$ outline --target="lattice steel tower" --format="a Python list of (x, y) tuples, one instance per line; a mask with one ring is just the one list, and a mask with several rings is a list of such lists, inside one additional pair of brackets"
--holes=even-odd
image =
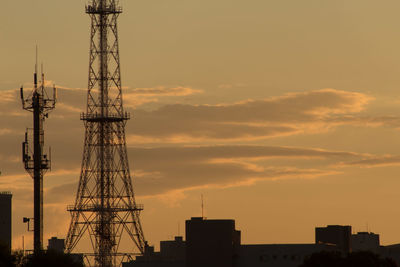
[[(92, 245), (93, 253), (87, 253), (90, 266), (108, 267), (121, 265), (121, 261), (135, 255), (144, 254), (145, 242), (139, 216), (143, 206), (136, 204), (130, 174), (128, 162), (125, 135), (125, 125), (130, 116), (123, 109), (117, 27), (117, 19), (122, 10), (117, 0), (92, 0), (86, 8), (86, 12), (91, 18), (89, 70), (87, 101), (87, 111), (80, 116), (85, 126), (85, 139), (80, 178), (76, 197), (75, 205), (67, 207), (72, 217), (66, 241), (66, 251), (71, 253), (83, 236), (88, 235)], [(120, 242), (123, 235), (128, 236), (132, 243), (128, 251), (120, 251)]]

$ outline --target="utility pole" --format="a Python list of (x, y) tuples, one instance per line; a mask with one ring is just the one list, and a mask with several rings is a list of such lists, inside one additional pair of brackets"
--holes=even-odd
[(27, 98), (24, 98), (24, 91), (22, 86), (20, 90), (20, 93), (23, 109), (27, 110), (33, 113), (33, 152), (29, 144), (29, 134), (27, 129), (25, 136), (25, 140), (22, 144), (22, 154), (24, 166), (27, 172), (32, 176), (34, 183), (34, 252), (37, 256), (43, 249), (43, 177), (45, 172), (51, 168), (50, 152), (49, 157), (43, 152), (44, 142), (44, 132), (43, 125), (45, 120), (48, 116), (48, 113), (55, 108), (56, 100), (56, 87), (53, 88), (53, 94), (52, 98), (49, 98), (45, 88), (45, 81), (42, 67), (41, 80), (40, 86), (38, 85), (37, 72), (37, 47), (36, 49), (36, 60), (34, 78), (34, 86), (33, 90)]

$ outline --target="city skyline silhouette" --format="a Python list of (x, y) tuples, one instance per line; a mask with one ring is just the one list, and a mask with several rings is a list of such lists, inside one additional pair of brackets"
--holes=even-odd
[[(120, 47), (124, 105), (132, 118), (126, 129), (127, 151), (137, 201), (144, 204), (142, 219), (143, 230), (149, 243), (157, 246), (160, 241), (176, 235), (186, 219), (201, 215), (201, 194), (205, 201), (205, 217), (235, 219), (246, 243), (312, 243), (314, 226), (330, 224), (352, 225), (355, 231), (373, 231), (381, 234), (381, 244), (400, 243), (399, 216), (394, 206), (400, 199), (398, 174), (400, 161), (400, 78), (400, 30), (396, 12), (400, 4), (393, 0), (381, 4), (371, 0), (339, 1), (322, 3), (314, 0), (306, 3), (297, 1), (217, 1), (187, 2), (172, 0), (163, 2), (122, 1), (124, 13), (119, 22)], [(13, 249), (22, 248), (22, 236), (27, 247), (33, 242), (21, 218), (32, 216), (32, 179), (25, 173), (21, 159), (21, 139), (32, 118), (20, 107), (19, 90), (21, 84), (29, 90), (37, 43), (49, 87), (56, 83), (59, 105), (45, 125), (46, 143), (52, 146), (52, 170), (44, 179), (44, 241), (53, 236), (66, 238), (70, 216), (65, 208), (73, 201), (79, 178), (84, 130), (78, 115), (85, 110), (87, 83), (88, 47), (88, 19), (84, 12), (84, 1), (70, 2), (44, 0), (26, 3), (15, 1), (5, 3), (5, 10), (16, 10), (21, 13), (6, 12), (0, 32), (3, 39), (0, 84), (0, 126), (1, 162), (0, 191), (11, 191), (13, 195)]]

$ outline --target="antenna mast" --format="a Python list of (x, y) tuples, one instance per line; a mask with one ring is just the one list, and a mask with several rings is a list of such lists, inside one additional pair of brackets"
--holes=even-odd
[(204, 205), (203, 194), (201, 194), (201, 205), (202, 219), (204, 219)]
[(48, 117), (49, 112), (55, 108), (56, 100), (56, 89), (54, 88), (52, 98), (48, 97), (45, 86), (44, 74), (42, 74), (42, 80), (40, 86), (38, 86), (37, 75), (37, 45), (36, 48), (36, 60), (34, 78), (34, 88), (28, 97), (24, 99), (24, 90), (22, 86), (20, 89), (20, 93), (23, 109), (27, 110), (33, 113), (33, 152), (29, 145), (29, 134), (28, 129), (25, 135), (25, 140), (22, 144), (22, 157), (25, 169), (30, 174), (34, 181), (34, 253), (39, 254), (43, 249), (43, 177), (47, 170), (51, 169), (51, 159), (43, 152), (44, 144), (44, 131), (43, 127), (45, 119)]

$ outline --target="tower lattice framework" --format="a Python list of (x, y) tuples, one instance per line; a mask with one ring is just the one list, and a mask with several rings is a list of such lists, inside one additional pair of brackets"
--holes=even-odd
[[(78, 188), (74, 206), (67, 207), (71, 214), (71, 221), (66, 241), (66, 251), (71, 253), (83, 237), (88, 234), (93, 251), (86, 254), (89, 265), (103, 267), (120, 266), (122, 261), (134, 255), (143, 254), (145, 247), (145, 241), (139, 216), (143, 207), (135, 202), (134, 194), (128, 162), (125, 135), (125, 128), (129, 115), (123, 108), (117, 26), (117, 19), (122, 10), (117, 0), (92, 0), (85, 8), (91, 19), (89, 70), (87, 101), (87, 111), (80, 116), (85, 126), (85, 135), (83, 157)], [(123, 235), (127, 235), (132, 242), (129, 248), (121, 248), (120, 243)]]

